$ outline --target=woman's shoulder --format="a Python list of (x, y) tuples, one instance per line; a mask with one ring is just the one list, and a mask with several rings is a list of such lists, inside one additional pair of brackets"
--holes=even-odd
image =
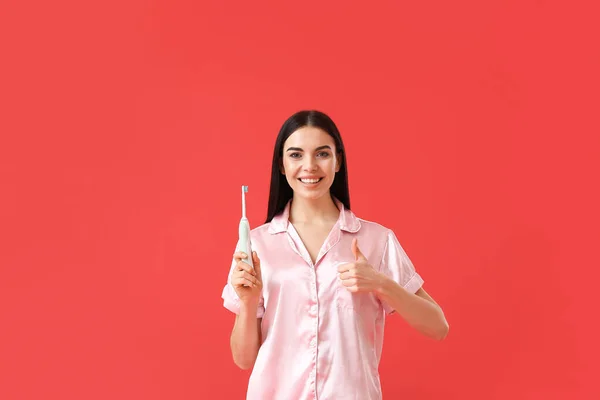
[(271, 225), (270, 221), (252, 229), (250, 233), (251, 242), (254, 249), (258, 251), (265, 248), (272, 248), (272, 246), (278, 246), (282, 244), (282, 240), (287, 240), (287, 235), (277, 234), (282, 232)]
[(378, 222), (369, 220), (362, 218), (356, 218), (360, 223), (362, 230), (368, 231), (369, 234), (380, 234), (384, 235), (393, 231), (390, 228)]
[(253, 241), (270, 243), (274, 240), (279, 240), (278, 237), (282, 235), (276, 235), (286, 230), (276, 224), (274, 226), (272, 222), (268, 222), (256, 227), (252, 229), (250, 233), (251, 239)]
[(271, 222), (267, 222), (269, 223), (265, 223), (252, 229), (251, 230), (251, 234), (253, 237), (262, 235), (267, 234), (271, 225)]

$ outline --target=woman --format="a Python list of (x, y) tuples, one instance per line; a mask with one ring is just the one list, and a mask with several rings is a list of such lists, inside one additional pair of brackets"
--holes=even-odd
[(246, 254), (235, 252), (228, 283), (223, 290), (224, 306), (236, 314), (231, 340), (231, 349), (235, 363), (242, 369), (253, 368), (246, 398), (259, 400), (274, 399), (381, 399), (378, 367), (382, 349), (385, 315), (395, 312), (424, 335), (440, 340), (448, 333), (448, 325), (441, 309), (422, 287), (423, 282), (392, 231), (378, 224), (357, 218), (350, 210), (345, 151), (338, 129), (329, 116), (317, 111), (302, 111), (293, 115), (283, 124), (276, 141), (273, 159), (267, 222), (251, 232), (254, 269), (242, 261)]

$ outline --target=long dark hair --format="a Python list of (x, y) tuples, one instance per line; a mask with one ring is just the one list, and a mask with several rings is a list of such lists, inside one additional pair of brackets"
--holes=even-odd
[(320, 128), (327, 133), (334, 139), (337, 156), (340, 160), (340, 169), (336, 174), (330, 190), (330, 194), (342, 202), (346, 209), (350, 209), (350, 201), (348, 184), (347, 167), (345, 150), (341, 136), (337, 127), (331, 118), (323, 113), (315, 110), (299, 111), (287, 119), (282, 126), (276, 139), (273, 156), (270, 188), (268, 208), (266, 223), (268, 223), (278, 214), (282, 211), (293, 196), (293, 190), (289, 185), (285, 176), (281, 173), (280, 166), (282, 162), (283, 154), (283, 146), (288, 137), (300, 128), (308, 126)]

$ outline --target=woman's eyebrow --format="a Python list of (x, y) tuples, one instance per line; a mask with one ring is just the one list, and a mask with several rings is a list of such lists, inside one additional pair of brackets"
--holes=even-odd
[[(331, 148), (329, 145), (325, 145), (316, 148), (315, 151), (324, 150), (322, 149), (327, 149), (331, 150)], [(291, 147), (286, 150), (287, 151), (305, 151), (301, 148), (295, 147)]]

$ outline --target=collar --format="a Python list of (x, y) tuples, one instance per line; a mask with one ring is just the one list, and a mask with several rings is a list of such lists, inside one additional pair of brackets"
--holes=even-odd
[[(357, 218), (351, 210), (346, 210), (342, 202), (340, 202), (337, 198), (333, 197), (335, 203), (340, 212), (337, 224), (341, 230), (343, 230), (352, 233), (358, 232), (361, 226), (360, 220)], [(287, 231), (289, 224), (289, 216), (291, 204), (291, 199), (286, 205), (283, 211), (272, 219), (268, 231), (270, 234), (275, 234)]]

